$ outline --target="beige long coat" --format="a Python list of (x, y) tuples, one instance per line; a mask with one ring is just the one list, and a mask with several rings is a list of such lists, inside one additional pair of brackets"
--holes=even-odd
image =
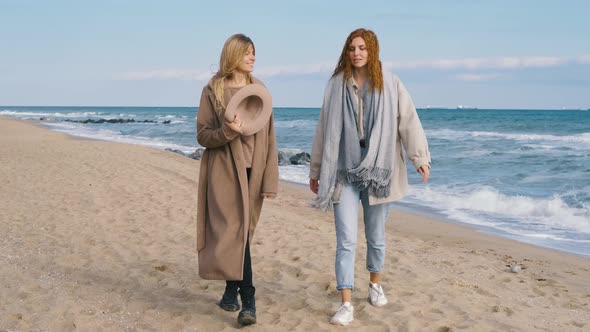
[[(197, 232), (197, 247), (199, 264), (199, 274), (203, 279), (224, 280), (242, 280), (246, 239), (252, 238), (259, 219), (263, 202), (262, 193), (276, 195), (278, 187), (278, 157), (272, 116), (264, 128), (255, 135), (254, 150), (250, 178), (248, 182), (242, 149), (242, 144), (239, 134), (226, 127), (223, 120), (225, 108), (214, 109), (215, 96), (211, 87), (207, 85), (202, 92), (197, 120), (197, 142), (206, 148), (201, 160), (198, 191)], [(232, 94), (225, 89), (225, 100), (227, 104)], [(254, 79), (254, 83), (263, 84), (259, 81)]]

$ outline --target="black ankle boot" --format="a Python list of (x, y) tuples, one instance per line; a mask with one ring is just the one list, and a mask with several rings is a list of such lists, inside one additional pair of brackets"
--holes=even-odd
[(219, 303), (219, 307), (224, 310), (227, 311), (236, 311), (240, 310), (240, 304), (239, 306), (237, 295), (238, 297), (238, 290), (236, 287), (226, 286), (225, 291)]
[(256, 322), (256, 314), (255, 295), (255, 291), (254, 287), (242, 290), (240, 290), (240, 295), (242, 302), (242, 309), (238, 316), (238, 323), (243, 326), (255, 324)]

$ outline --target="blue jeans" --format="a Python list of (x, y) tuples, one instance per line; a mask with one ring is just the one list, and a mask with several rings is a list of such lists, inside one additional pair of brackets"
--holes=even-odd
[(389, 204), (369, 205), (367, 190), (361, 192), (348, 185), (344, 185), (339, 203), (334, 205), (334, 209), (337, 243), (335, 265), (337, 284), (337, 290), (348, 289), (353, 289), (354, 283), (354, 265), (357, 239), (358, 221), (359, 199), (363, 207), (365, 234), (367, 245), (366, 267), (369, 272), (380, 272), (383, 270), (385, 254), (385, 223), (387, 219), (389, 210)]

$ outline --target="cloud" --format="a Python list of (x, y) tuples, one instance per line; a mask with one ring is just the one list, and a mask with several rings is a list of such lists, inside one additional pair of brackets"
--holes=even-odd
[(580, 55), (582, 56), (566, 57), (535, 56), (523, 57), (505, 57), (483, 58), (444, 59), (427, 60), (423, 61), (397, 62), (384, 62), (385, 68), (398, 69), (438, 69), (442, 70), (459, 69), (467, 69), (471, 70), (484, 69), (512, 69), (535, 68), (542, 68), (555, 67), (570, 64), (590, 64), (590, 55)]
[(328, 73), (332, 72), (334, 68), (334, 64), (330, 64), (322, 63), (323, 64), (302, 65), (282, 66), (278, 66), (255, 69), (257, 70), (255, 72), (257, 77), (263, 78), (281, 75), (300, 75), (307, 74)]
[(128, 72), (114, 78), (121, 80), (194, 80), (201, 81), (208, 80), (212, 75), (212, 71), (201, 71), (185, 69), (165, 69), (161, 70), (142, 71), (132, 72)]
[[(160, 70), (128, 72), (114, 78), (121, 80), (190, 80), (205, 81), (209, 80), (214, 73), (214, 70), (205, 71), (201, 71), (189, 69), (164, 69)], [(284, 75), (306, 75), (320, 73), (330, 73), (333, 69), (333, 64), (314, 64), (310, 65), (273, 66), (256, 68), (255, 75), (260, 78), (265, 78)]]
[(472, 82), (482, 82), (505, 78), (509, 78), (511, 76), (506, 74), (494, 73), (479, 74), (475, 73), (464, 73), (466, 74), (461, 74), (454, 76), (458, 79), (463, 81)]
[[(584, 65), (590, 64), (590, 55), (568, 56), (559, 57), (541, 56), (517, 57), (473, 58), (451, 59), (440, 59), (400, 62), (382, 61), (386, 70), (403, 69), (413, 70), (418, 69), (455, 70), (457, 69), (470, 70), (492, 69), (501, 70), (533, 68), (547, 68), (573, 64)], [(159, 70), (128, 72), (114, 78), (122, 80), (188, 80), (207, 81), (213, 74), (214, 70), (174, 69), (162, 69)], [(322, 63), (318, 64), (294, 65), (263, 67), (257, 67), (255, 73), (257, 77), (266, 78), (277, 76), (304, 75), (329, 73), (334, 69), (334, 64)], [(478, 74), (465, 74), (456, 76), (464, 80), (477, 80)], [(479, 74), (480, 80), (491, 79), (499, 77), (489, 77), (485, 78)], [(488, 77), (495, 74), (487, 74)]]

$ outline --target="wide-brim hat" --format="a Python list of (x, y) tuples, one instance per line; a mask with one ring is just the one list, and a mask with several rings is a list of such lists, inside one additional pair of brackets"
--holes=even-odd
[(226, 108), (224, 117), (228, 121), (233, 121), (236, 112), (243, 122), (242, 131), (242, 135), (253, 135), (262, 129), (268, 121), (272, 112), (272, 98), (269, 92), (263, 85), (254, 83), (245, 86), (238, 90), (231, 98)]

